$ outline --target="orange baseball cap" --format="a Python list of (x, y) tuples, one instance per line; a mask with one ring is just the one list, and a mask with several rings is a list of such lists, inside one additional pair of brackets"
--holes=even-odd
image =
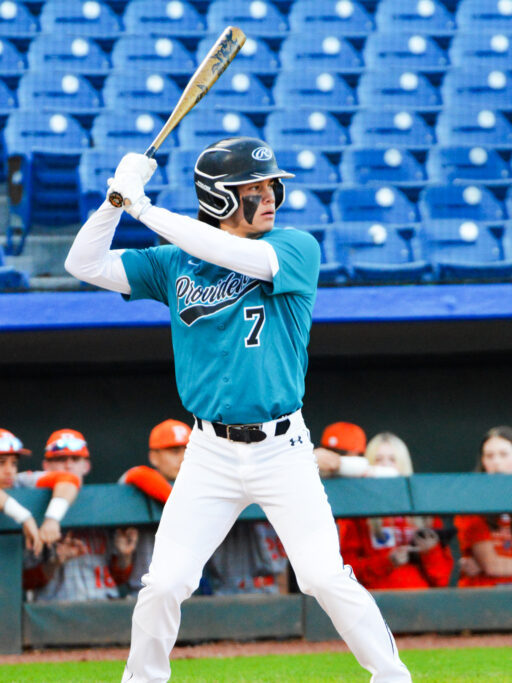
[(23, 447), (23, 443), (11, 432), (0, 427), (0, 455), (31, 455), (32, 451)]
[(70, 429), (61, 429), (53, 432), (48, 439), (45, 448), (45, 458), (68, 456), (76, 456), (89, 457), (90, 455), (86, 441), (82, 433), (76, 430)]
[(324, 430), (321, 439), (321, 444), (323, 447), (363, 454), (365, 450), (367, 441), (365, 433), (362, 428), (355, 424), (346, 422), (337, 422), (327, 426)]
[(169, 419), (153, 427), (149, 437), (149, 449), (160, 449), (177, 447), (187, 445), (191, 431), (191, 428), (186, 424), (180, 421)]

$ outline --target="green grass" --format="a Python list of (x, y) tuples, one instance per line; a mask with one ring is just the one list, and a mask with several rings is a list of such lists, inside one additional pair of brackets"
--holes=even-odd
[[(178, 660), (172, 664), (173, 672), (172, 683), (299, 683), (361, 683), (369, 681), (369, 674), (362, 670), (350, 654), (329, 654), (247, 657), (216, 659)], [(512, 683), (512, 648), (476, 648), (403, 651), (401, 656), (411, 671), (414, 683)], [(0, 666), (0, 683), (119, 683), (123, 667), (123, 662), (77, 662), (10, 665)]]

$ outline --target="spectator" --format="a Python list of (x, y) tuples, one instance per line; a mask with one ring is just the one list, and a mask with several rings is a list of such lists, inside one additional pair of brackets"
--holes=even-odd
[[(446, 536), (441, 519), (437, 517), (416, 517), (392, 516), (381, 518), (361, 518), (337, 520), (343, 557), (346, 563), (351, 565), (359, 581), (368, 589), (383, 589), (443, 587), (448, 585), (453, 567), (453, 559), (450, 549), (440, 541)], [(394, 434), (382, 432), (369, 441), (366, 451), (366, 457), (372, 467), (390, 468), (402, 476), (410, 476), (413, 471), (410, 455), (405, 443)]]
[[(118, 530), (114, 533), (98, 528), (85, 528), (68, 532), (54, 544), (41, 560), (33, 557), (27, 559), (24, 574), (24, 588), (30, 590), (33, 601), (48, 600), (61, 600), (80, 601), (119, 597), (117, 582), (123, 582), (131, 570), (131, 562), (137, 534), (136, 529)], [(46, 444), (43, 465), (47, 477), (53, 477), (63, 472), (74, 481), (81, 482), (91, 469), (89, 448), (83, 434), (73, 429), (61, 429), (52, 433)]]
[[(462, 557), (460, 561), (460, 576), (458, 582), (459, 587), (492, 586), (512, 583), (512, 544), (511, 511), (495, 515), (456, 515), (455, 520)], [(482, 439), (476, 470), (490, 474), (512, 474), (512, 428), (508, 426), (499, 426), (489, 430)]]
[[(346, 456), (363, 456), (366, 446), (366, 436), (364, 430), (358, 425), (347, 422), (336, 422), (325, 427), (321, 438), (320, 447), (314, 449), (321, 476), (327, 478), (344, 474), (343, 470), (344, 466), (348, 468), (351, 464)], [(359, 473), (358, 463), (353, 460), (355, 467)]]
[[(43, 471), (18, 473), (19, 460), (21, 456), (31, 456), (31, 451), (23, 447), (22, 443), (16, 436), (6, 429), (0, 429), (0, 510), (22, 525), (26, 548), (32, 551), (35, 556), (40, 556), (44, 544), (48, 545), (58, 541), (61, 537), (60, 523), (64, 517), (70, 504), (74, 502), (80, 486), (80, 478), (75, 474), (63, 471), (57, 468), (51, 474)], [(35, 488), (52, 488), (52, 497), (46, 510), (44, 520), (39, 530), (31, 512), (6, 493), (3, 489), (20, 488)]]

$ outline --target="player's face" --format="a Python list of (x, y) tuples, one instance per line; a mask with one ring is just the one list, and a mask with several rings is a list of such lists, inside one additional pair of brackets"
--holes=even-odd
[(489, 473), (493, 473), (512, 474), (512, 443), (503, 437), (493, 436), (484, 443), (482, 451), (482, 464), (485, 471)]
[(18, 464), (19, 456), (14, 454), (7, 454), (5, 455), (0, 455), (0, 489), (11, 488), (13, 487), (18, 469)]
[(232, 216), (221, 223), (222, 228), (238, 236), (255, 238), (273, 229), (275, 217), (275, 198), (274, 191), (275, 179), (267, 179), (262, 181), (246, 183), (237, 187), (240, 200), (240, 204), (237, 210)]
[(174, 481), (177, 476), (184, 458), (185, 446), (180, 446), (171, 448), (152, 450), (149, 457), (151, 463), (168, 481)]
[(388, 443), (384, 442), (379, 445), (379, 447), (375, 456), (375, 465), (395, 468), (393, 469), (398, 470), (398, 463), (397, 458), (392, 445)]
[(65, 471), (76, 475), (82, 477), (88, 474), (90, 470), (90, 459), (82, 456), (62, 456), (47, 458), (43, 461), (43, 467), (45, 471)]

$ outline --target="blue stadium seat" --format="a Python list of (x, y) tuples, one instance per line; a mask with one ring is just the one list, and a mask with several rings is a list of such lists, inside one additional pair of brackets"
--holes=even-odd
[(498, 184), (509, 183), (511, 179), (511, 169), (495, 149), (482, 147), (451, 146), (449, 147), (435, 146), (429, 150), (426, 164), (429, 180), (438, 183), (455, 183), (459, 182), (470, 183)]
[(349, 129), (352, 143), (362, 147), (406, 147), (410, 149), (426, 149), (434, 142), (434, 131), (421, 116), (415, 112), (403, 111), (396, 112), (376, 110), (363, 110), (357, 112), (352, 119)]
[(117, 111), (137, 111), (152, 112), (167, 117), (173, 109), (182, 94), (181, 88), (163, 72), (134, 71), (127, 70), (125, 71), (114, 71), (107, 77), (102, 91), (105, 107)]
[(463, 109), (467, 107), (501, 109), (512, 109), (512, 72), (507, 72), (489, 67), (465, 69), (456, 67), (447, 72), (441, 88), (444, 104), (448, 107)]
[(158, 37), (142, 35), (126, 35), (117, 40), (112, 51), (112, 61), (114, 68), (121, 71), (140, 70), (148, 70), (158, 72), (164, 72), (169, 75), (184, 74), (190, 74), (195, 70), (196, 64), (195, 58), (182, 44), (179, 40), (163, 37)]
[(346, 73), (360, 72), (363, 66), (360, 54), (349, 41), (332, 33), (321, 36), (314, 34), (294, 34), (287, 37), (281, 46), (279, 54), (282, 66), (286, 70), (299, 70), (312, 69), (329, 72)]
[(415, 34), (391, 32), (387, 33), (376, 33), (369, 35), (363, 51), (365, 64), (369, 69), (380, 70), (390, 67), (395, 68), (400, 67), (403, 71), (432, 72), (444, 71), (448, 65), (447, 54), (432, 37)]
[(180, 146), (185, 149), (192, 149), (198, 152), (218, 140), (235, 136), (261, 137), (261, 132), (249, 118), (241, 113), (230, 111), (223, 112), (216, 110), (210, 110), (207, 107), (193, 111), (183, 119), (178, 129), (178, 138)]
[(233, 25), (242, 29), (246, 35), (253, 37), (274, 38), (286, 35), (288, 28), (287, 20), (273, 4), (264, 0), (213, 0), (208, 8), (207, 17), (208, 32), (219, 34), (229, 25)]
[(81, 36), (41, 34), (32, 40), (27, 54), (27, 58), (30, 69), (34, 71), (64, 71), (68, 73), (76, 73), (89, 76), (103, 76), (107, 74), (111, 67), (109, 58), (106, 54), (93, 39)]
[(26, 62), (25, 57), (9, 40), (0, 38), (0, 77), (11, 87), (17, 84), (18, 78), (23, 74), (26, 69)]
[(418, 205), (423, 220), (432, 222), (455, 219), (461, 221), (492, 222), (505, 220), (505, 208), (502, 202), (495, 197), (486, 187), (471, 185), (462, 186), (450, 184), (425, 187), (421, 194)]
[(72, 114), (78, 117), (81, 124), (88, 128), (92, 116), (101, 111), (102, 103), (100, 94), (83, 75), (61, 71), (41, 70), (39, 71), (28, 71), (20, 80), (17, 91), (18, 102), (21, 109), (43, 112), (55, 112)]
[(365, 222), (378, 223), (409, 225), (418, 221), (416, 206), (398, 189), (390, 186), (377, 187), (367, 187), (348, 188), (342, 187), (336, 191), (332, 199), (331, 207), (334, 221), (345, 224), (361, 221)]
[[(149, 147), (163, 125), (164, 119), (152, 113), (146, 112), (121, 111), (104, 111), (95, 118), (91, 130), (91, 135), (94, 146), (104, 151), (111, 151), (119, 154), (136, 151), (143, 152)], [(168, 154), (168, 149), (176, 144), (174, 135), (172, 132), (166, 139), (163, 146), (157, 154)]]
[(375, 19), (378, 30), (382, 32), (396, 32), (417, 33), (424, 35), (444, 36), (453, 34), (456, 27), (454, 17), (440, 0), (392, 0), (382, 0), (378, 3)]
[(390, 67), (382, 70), (368, 70), (363, 73), (357, 87), (357, 95), (361, 106), (367, 108), (401, 110), (406, 109), (410, 111), (436, 111), (440, 109), (441, 103), (439, 90), (429, 82), (424, 74)]
[(224, 76), (215, 83), (208, 95), (208, 106), (224, 110), (230, 109), (239, 111), (243, 113), (269, 112), (275, 108), (271, 93), (254, 74), (241, 72), (234, 65)]
[(169, 185), (175, 187), (190, 184), (192, 177), (193, 179), (195, 165), (198, 157), (199, 152), (194, 149), (185, 149), (177, 148), (170, 151), (166, 168), (166, 173)]
[(358, 284), (375, 282), (386, 283), (398, 283), (403, 282), (418, 283), (424, 281), (430, 272), (430, 264), (425, 260), (417, 225), (403, 226), (373, 222), (362, 221), (357, 223), (341, 224), (335, 226), (336, 261), (340, 263), (351, 281)]
[(29, 282), (27, 274), (11, 266), (0, 266), (0, 292), (25, 291), (29, 289)]
[[(243, 46), (236, 58), (236, 67), (241, 71), (245, 73), (251, 73), (262, 76), (271, 76), (276, 74), (279, 69), (279, 61), (276, 53), (261, 39), (247, 37)], [(200, 41), (196, 54), (197, 61), (201, 62), (209, 51), (217, 38), (217, 35), (213, 36), (210, 35)]]
[(452, 220), (436, 221), (427, 220), (424, 225), (426, 252), (433, 266), (436, 279), (442, 281), (473, 279), (482, 280), (498, 280), (509, 279), (512, 275), (512, 254), (510, 248), (509, 226), (504, 223), (488, 225), (473, 220), (453, 219)]
[(336, 152), (344, 148), (348, 143), (348, 137), (345, 129), (330, 112), (298, 110), (273, 111), (267, 118), (264, 130), (264, 137), (271, 146), (276, 149), (284, 149), (299, 150), (306, 148)]
[(5, 121), (5, 117), (17, 108), (17, 99), (15, 93), (12, 92), (3, 81), (0, 80), (0, 119), (2, 116)]
[(120, 22), (117, 16), (107, 4), (98, 0), (92, 0), (85, 2), (78, 0), (46, 0), (40, 16), (41, 32), (47, 34), (58, 36), (69, 34), (76, 36), (85, 36), (100, 39), (113, 39), (119, 36), (122, 31)]
[(281, 71), (273, 87), (273, 93), (276, 104), (282, 108), (304, 108), (337, 112), (342, 111), (352, 111), (356, 106), (356, 98), (354, 90), (349, 86), (343, 78), (334, 72), (322, 72), (306, 71), (302, 68), (291, 71)]
[(310, 189), (319, 191), (335, 189), (339, 182), (339, 176), (336, 168), (326, 156), (316, 149), (302, 149), (298, 150), (282, 149), (274, 150), (280, 166), (296, 176), (293, 181), (296, 184), (302, 184)]
[(156, 201), (157, 205), (168, 210), (195, 218), (197, 217), (198, 209), (198, 199), (194, 187), (190, 185), (186, 186), (181, 185), (178, 187), (171, 187), (160, 192)]
[(420, 162), (406, 149), (390, 148), (384, 149), (348, 147), (343, 153), (340, 168), (341, 177), (344, 185), (384, 184), (406, 187), (418, 187), (424, 185), (426, 181), (425, 170)]
[(460, 108), (456, 106), (452, 109), (445, 109), (438, 116), (435, 129), (438, 143), (444, 146), (458, 145), (465, 146), (481, 146), (508, 149), (512, 148), (512, 125), (502, 113), (491, 109), (483, 108), (479, 111), (472, 108)]
[(460, 0), (456, 13), (456, 19), (459, 30), (464, 31), (470, 31), (476, 34), (484, 32), (512, 32), (512, 6), (509, 0)]
[(4, 38), (16, 39), (31, 39), (39, 32), (39, 23), (36, 17), (31, 13), (27, 7), (20, 3), (11, 0), (0, 3), (0, 36)]
[(285, 201), (276, 214), (276, 227), (283, 227), (289, 226), (296, 227), (320, 225), (325, 225), (331, 222), (332, 219), (330, 209), (316, 196), (314, 192), (300, 185), (295, 185), (291, 182), (286, 182), (286, 194)]
[(192, 5), (183, 0), (131, 0), (122, 16), (126, 33), (130, 34), (173, 37), (197, 37), (204, 35), (206, 27), (204, 19)]
[(42, 113), (38, 111), (16, 111), (9, 116), (4, 133), (8, 159), (9, 185), (9, 207), (12, 225), (15, 217), (26, 232), (33, 223), (55, 226), (79, 222), (78, 188), (76, 171), (82, 150), (90, 145), (88, 135), (78, 122), (68, 115), (60, 113)]
[[(91, 213), (95, 211), (104, 200), (107, 187), (107, 179), (113, 176), (121, 157), (122, 153), (116, 150), (106, 149), (88, 149), (83, 152), (78, 169), (79, 178), (81, 222), (85, 222)], [(153, 232), (146, 229), (140, 222), (136, 221), (124, 211), (117, 229), (113, 242), (113, 248), (124, 248), (129, 247), (144, 248), (158, 243), (158, 236)], [(165, 172), (161, 166), (157, 166), (155, 173), (145, 187), (145, 192), (150, 199), (155, 202), (160, 191), (167, 185)]]
[(512, 36), (501, 33), (486, 33), (482, 32), (476, 33), (466, 33), (461, 31), (454, 36), (449, 49), (450, 60), (453, 66), (469, 68), (478, 67), (486, 67), (490, 69), (508, 70), (512, 69)]
[(352, 0), (324, 0), (320, 3), (316, 0), (295, 0), (289, 15), (290, 29), (293, 33), (308, 35), (327, 36), (331, 35), (342, 36), (362, 37), (371, 33), (374, 28), (373, 18), (364, 7), (362, 3)]
[(346, 282), (346, 274), (335, 259), (336, 250), (334, 240), (334, 227), (330, 224), (328, 225), (300, 226), (299, 229), (307, 232), (313, 236), (319, 244), (321, 256), (319, 278), (319, 283), (324, 284), (340, 284)]

